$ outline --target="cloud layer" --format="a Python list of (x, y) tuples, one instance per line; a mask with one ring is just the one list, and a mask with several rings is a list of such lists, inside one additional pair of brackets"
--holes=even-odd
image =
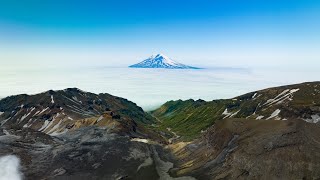
[(20, 161), (16, 156), (12, 155), (7, 155), (9, 156), (4, 156), (0, 157), (0, 180), (22, 180), (22, 174), (20, 171)]

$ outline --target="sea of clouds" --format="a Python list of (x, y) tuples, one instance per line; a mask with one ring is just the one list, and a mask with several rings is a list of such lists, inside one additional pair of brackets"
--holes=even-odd
[(129, 99), (147, 111), (152, 110), (169, 100), (188, 99), (198, 99), (209, 100), (225, 98), (232, 98), (252, 91), (259, 90), (270, 87), (317, 80), (320, 74), (320, 71), (305, 71), (276, 69), (270, 68), (265, 69), (217, 68), (211, 68), (195, 70), (163, 69), (146, 69), (124, 68), (94, 67), (71, 67), (69, 68), (43, 68), (32, 70), (25, 69), (20, 71), (5, 69), (0, 72), (0, 83), (0, 97), (24, 93), (30, 94), (34, 94), (46, 91), (51, 89), (56, 90), (74, 87), (87, 91), (95, 93), (107, 93)]

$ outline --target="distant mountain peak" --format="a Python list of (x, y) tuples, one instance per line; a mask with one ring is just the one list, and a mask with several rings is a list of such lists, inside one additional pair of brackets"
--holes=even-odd
[(177, 69), (199, 69), (199, 68), (186, 65), (180, 63), (173, 60), (167, 56), (162, 54), (155, 54), (157, 55), (153, 55), (139, 63), (130, 66), (128, 67), (135, 68), (160, 68)]

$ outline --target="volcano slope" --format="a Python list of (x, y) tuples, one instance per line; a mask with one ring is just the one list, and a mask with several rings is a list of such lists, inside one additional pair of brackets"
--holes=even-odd
[(172, 101), (168, 102), (158, 109), (152, 112), (159, 122), (154, 128), (167, 138), (173, 137), (174, 141), (166, 147), (175, 155), (175, 167), (171, 169), (171, 174), (177, 176), (186, 175), (195, 177), (199, 179), (320, 179), (320, 152), (320, 129), (319, 125), (320, 105), (320, 82), (315, 82), (272, 88), (250, 93), (231, 99), (206, 102), (202, 100)]
[(215, 100), (211, 101), (198, 100), (196, 101), (191, 99), (184, 101), (180, 100), (176, 101), (170, 101), (166, 103), (159, 108), (151, 112), (154, 117), (161, 121), (159, 128), (165, 131), (168, 128), (180, 135), (183, 139), (188, 140), (193, 139), (210, 127), (218, 120), (230, 118), (241, 118), (261, 120), (285, 120), (294, 118), (301, 119), (311, 123), (317, 123), (320, 119), (320, 82), (309, 82), (311, 83), (306, 83), (279, 87), (248, 93), (244, 95), (230, 99)]
[(198, 139), (190, 142), (175, 142), (167, 147), (176, 155), (175, 168), (171, 169), (171, 173), (177, 176), (187, 175), (192, 176), (198, 179), (316, 179), (320, 177), (319, 167), (320, 149), (320, 129), (318, 125), (312, 124), (301, 120), (295, 119), (283, 121), (270, 120), (266, 121), (247, 119), (231, 119), (233, 118), (219, 121)]
[(23, 95), (11, 96), (0, 100), (0, 156), (11, 155), (15, 155), (19, 157), (21, 161), (21, 169), (25, 179), (146, 179), (156, 179), (159, 177), (153, 162), (153, 151), (150, 144), (144, 143), (145, 139), (152, 139), (161, 142), (161, 138), (144, 128), (145, 124), (149, 124), (154, 121), (152, 117), (135, 104), (125, 99), (106, 94), (96, 94), (85, 92), (75, 88), (71, 88), (60, 91), (48, 91), (40, 94), (32, 95)]

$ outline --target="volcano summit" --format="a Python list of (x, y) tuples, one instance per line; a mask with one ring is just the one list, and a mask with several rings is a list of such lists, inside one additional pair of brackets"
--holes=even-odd
[(141, 62), (130, 66), (128, 67), (133, 68), (159, 68), (176, 69), (201, 69), (199, 68), (190, 66), (179, 63), (166, 56), (161, 54), (156, 54), (158, 55), (153, 55)]

